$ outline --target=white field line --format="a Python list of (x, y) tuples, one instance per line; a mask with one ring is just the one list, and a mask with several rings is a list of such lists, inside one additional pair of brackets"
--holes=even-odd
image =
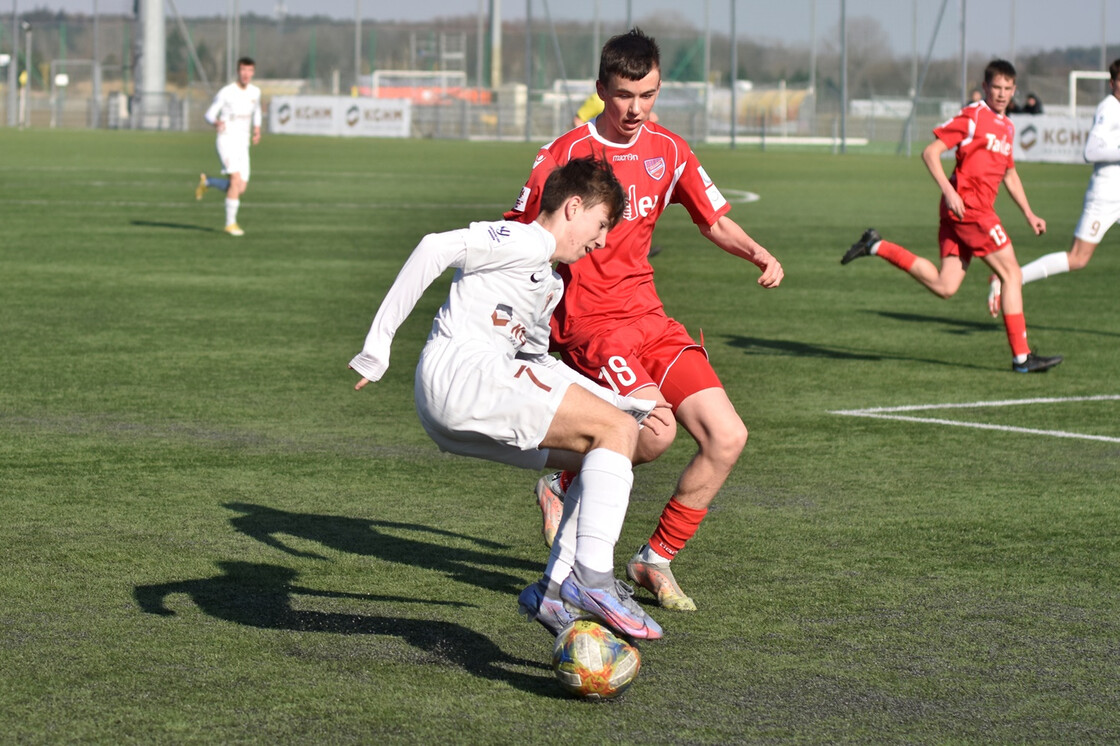
[(759, 201), (761, 198), (759, 194), (748, 191), (732, 189), (722, 189), (721, 191), (729, 202), (736, 203), (747, 203)]
[(1055, 430), (1045, 430), (993, 424), (980, 422), (959, 421), (928, 417), (920, 417), (898, 414), (904, 412), (991, 407), (1095, 401), (1120, 401), (1120, 395), (1097, 395), (1093, 396), (1041, 398), (960, 403), (867, 408), (863, 409), (830, 411), (831, 414), (862, 417), (991, 430), (1064, 438), (1080, 439), (1116, 443), (1120, 443), (1120, 437), (1101, 436)]

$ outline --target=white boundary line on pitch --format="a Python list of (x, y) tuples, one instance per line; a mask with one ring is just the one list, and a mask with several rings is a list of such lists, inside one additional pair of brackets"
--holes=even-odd
[(965, 409), (987, 407), (1002, 407), (1019, 405), (1061, 403), (1093, 401), (1120, 401), (1120, 395), (1097, 395), (1091, 396), (1053, 398), (1041, 398), (961, 403), (868, 408), (864, 409), (830, 411), (831, 414), (963, 427), (1076, 439), (1120, 443), (1120, 437), (1101, 436), (1053, 430), (1044, 430), (975, 422), (959, 421), (936, 418), (909, 416), (895, 413), (907, 412), (952, 409)]
[(721, 191), (729, 202), (736, 203), (745, 203), (756, 202), (761, 199), (760, 195), (749, 191), (732, 189), (721, 189)]

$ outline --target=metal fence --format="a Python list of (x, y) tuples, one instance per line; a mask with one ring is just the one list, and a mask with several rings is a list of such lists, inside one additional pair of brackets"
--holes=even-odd
[[(242, 23), (236, 53), (258, 58), (258, 82), (267, 101), (272, 95), (370, 93), (360, 83), (385, 70), (455, 70), (470, 89), (470, 95), (443, 93), (413, 104), (414, 137), (549, 140), (569, 128), (573, 111), (591, 89), (600, 40), (624, 29), (571, 23), (532, 30), (511, 23), (505, 30), (500, 85), (493, 88), (483, 30), (467, 18), (431, 24), (368, 24), (290, 19), (278, 24), (258, 17)], [(200, 130), (208, 127), (201, 117), (225, 75), (230, 55), (223, 18), (187, 19), (182, 25), (168, 24), (166, 89), (149, 93), (138, 90), (132, 71), (137, 55), (135, 18), (125, 16), (100, 19), (98, 65), (94, 65), (91, 18), (53, 16), (36, 21), (30, 56), (25, 46), (14, 64), (29, 74), (27, 86), (10, 87), (8, 71), (0, 68), (0, 122), (45, 129), (89, 127)], [(806, 141), (837, 143), (840, 136), (839, 55), (830, 47), (811, 57), (807, 50), (739, 40), (737, 79), (753, 79), (754, 86), (731, 94), (730, 39), (716, 33), (705, 39), (704, 30), (643, 19), (642, 26), (661, 43), (664, 86), (656, 108), (662, 122), (692, 141), (739, 139), (763, 147)], [(933, 63), (912, 128), (905, 128), (912, 82), (907, 60), (888, 58), (862, 59), (849, 76), (849, 109), (843, 129), (850, 144), (867, 142), (884, 146), (924, 141), (959, 97), (959, 63), (950, 60)], [(1020, 92), (1036, 91), (1053, 112), (1069, 101), (1065, 76), (1032, 69), (1020, 79)], [(1086, 83), (1080, 97), (1093, 103), (1100, 98), (1100, 84)], [(8, 50), (10, 30), (0, 17), (0, 49)], [(984, 60), (969, 60), (969, 70), (979, 69)]]

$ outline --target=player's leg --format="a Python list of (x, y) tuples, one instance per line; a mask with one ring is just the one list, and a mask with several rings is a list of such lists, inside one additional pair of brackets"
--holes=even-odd
[(226, 224), (224, 229), (229, 235), (240, 236), (244, 234), (238, 223), (238, 215), (241, 195), (245, 192), (246, 181), (241, 171), (235, 171), (229, 174), (230, 184), (226, 194), (225, 205)]
[[(638, 426), (632, 417), (578, 386), (570, 385), (541, 443), (542, 447), (585, 453), (580, 469), (564, 507), (564, 513), (546, 570), (543, 599), (550, 601), (558, 593), (561, 599), (601, 619), (624, 634), (641, 639), (655, 639), (663, 636), (659, 625), (631, 600), (625, 586), (620, 587), (614, 576), (614, 551), (626, 513), (632, 481), (632, 460), (638, 437)], [(575, 541), (570, 540), (574, 528)]]
[(882, 239), (875, 229), (868, 229), (841, 259), (842, 265), (865, 256), (878, 256), (907, 273), (932, 292), (942, 298), (951, 297), (959, 288), (964, 276), (963, 268), (951, 262), (947, 265), (943, 258), (940, 268), (928, 260), (916, 255), (900, 245)]
[(1002, 285), (1001, 306), (1007, 338), (1013, 354), (1012, 369), (1017, 372), (1042, 372), (1062, 362), (1061, 356), (1046, 357), (1033, 354), (1028, 344), (1022, 295), (1022, 274), (1012, 245), (1008, 243), (1004, 248), (981, 257), (999, 279)]
[[(1107, 229), (1102, 230), (1099, 221), (1089, 229), (1097, 240), (1089, 240), (1082, 238), (1076, 233), (1067, 252), (1055, 252), (1044, 255), (1021, 267), (1022, 283), (1026, 284), (1059, 274), (1082, 269), (1089, 263), (1096, 248)], [(990, 314), (995, 318), (999, 313), (1002, 284), (999, 278), (994, 274), (989, 277), (988, 305)], [(1077, 232), (1081, 231), (1080, 223)]]
[(651, 537), (628, 562), (627, 572), (630, 579), (653, 593), (663, 607), (674, 610), (691, 611), (696, 609), (695, 601), (683, 592), (672, 571), (670, 563), (696, 533), (713, 499), (728, 477), (747, 442), (748, 432), (722, 387), (718, 384), (689, 394), (674, 410), (678, 421), (697, 443), (697, 452), (681, 474), (673, 495), (664, 507)]
[[(626, 395), (658, 401), (664, 400), (651, 375), (634, 351), (642, 344), (642, 331), (635, 326), (595, 333), (587, 343), (567, 350), (564, 358), (566, 363), (587, 377)], [(542, 514), (542, 534), (548, 547), (552, 545), (563, 508), (564, 496), (576, 471), (565, 466), (563, 471), (546, 474), (536, 482), (534, 494)], [(675, 421), (671, 427), (658, 429), (642, 428), (633, 463), (638, 464), (654, 460), (672, 444), (676, 434)], [(679, 344), (677, 350), (692, 341), (685, 336), (686, 342)]]

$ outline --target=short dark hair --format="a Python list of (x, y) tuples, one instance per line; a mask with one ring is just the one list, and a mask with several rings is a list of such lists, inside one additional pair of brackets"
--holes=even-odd
[(552, 213), (562, 208), (565, 201), (574, 195), (583, 198), (585, 207), (592, 207), (600, 203), (607, 204), (608, 219), (612, 228), (619, 222), (626, 208), (626, 198), (622, 187), (611, 168), (605, 161), (592, 157), (574, 159), (552, 171), (543, 186), (540, 213)]
[(994, 59), (988, 63), (984, 73), (984, 82), (990, 84), (996, 75), (1002, 76), (1014, 81), (1017, 76), (1016, 71), (1012, 63), (1006, 60), (1000, 59)]
[(635, 27), (628, 32), (610, 38), (604, 46), (601, 53), (599, 71), (599, 81), (606, 87), (612, 75), (628, 80), (640, 80), (648, 75), (655, 68), (660, 68), (660, 58), (658, 46), (654, 39)]
[(1109, 68), (1110, 78), (1115, 81), (1120, 79), (1120, 57), (1112, 62)]
[(238, 69), (243, 66), (251, 66), (255, 67), (255, 61), (251, 58), (247, 56), (238, 59), (237, 64)]

